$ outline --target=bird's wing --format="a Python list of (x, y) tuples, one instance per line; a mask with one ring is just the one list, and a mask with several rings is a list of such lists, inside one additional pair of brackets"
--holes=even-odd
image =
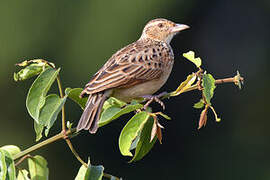
[(81, 95), (82, 97), (86, 94), (91, 94), (103, 91), (107, 89), (116, 88), (125, 88), (133, 86), (137, 84), (159, 78), (163, 72), (163, 67), (166, 61), (162, 60), (161, 58), (170, 58), (170, 55), (166, 56), (167, 49), (163, 54), (160, 52), (162, 48), (158, 48), (157, 46), (153, 45), (143, 46), (145, 45), (139, 44), (134, 43), (122, 49), (112, 56), (104, 66), (96, 73), (85, 87)]

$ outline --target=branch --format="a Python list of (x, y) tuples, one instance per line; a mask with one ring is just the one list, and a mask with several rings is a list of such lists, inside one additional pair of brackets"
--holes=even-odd
[[(244, 78), (237, 74), (236, 76), (229, 78), (219, 79), (215, 80), (215, 84), (231, 83), (237, 84), (235, 85), (242, 84), (244, 82)], [(197, 84), (195, 85), (194, 85), (190, 87), (183, 91), (184, 94), (184, 92), (188, 92), (190, 91), (199, 89), (199, 85)]]
[(58, 140), (61, 139), (65, 138), (68, 135), (74, 134), (72, 133), (76, 131), (76, 129), (72, 129), (72, 130), (65, 131), (67, 132), (65, 133), (62, 132), (54, 136), (39, 143), (34, 145), (27, 149), (18, 153), (13, 156), (13, 160), (15, 160), (30, 153), (31, 152), (36, 150), (42, 147)]

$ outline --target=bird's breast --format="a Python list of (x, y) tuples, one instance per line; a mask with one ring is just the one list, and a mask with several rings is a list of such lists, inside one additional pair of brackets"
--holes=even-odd
[(171, 62), (164, 70), (161, 76), (157, 79), (155, 79), (138, 84), (137, 85), (126, 88), (118, 88), (114, 89), (112, 96), (123, 101), (128, 102), (129, 102), (134, 99), (141, 97), (145, 95), (151, 95), (158, 91), (166, 82), (171, 72), (173, 65), (173, 61), (171, 61)]

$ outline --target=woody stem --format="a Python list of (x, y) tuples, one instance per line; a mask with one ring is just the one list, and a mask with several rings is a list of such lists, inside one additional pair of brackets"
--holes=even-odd
[[(233, 78), (229, 78), (219, 79), (215, 80), (215, 84), (231, 83), (237, 83), (236, 77), (231, 77)], [(198, 89), (199, 88), (198, 84), (196, 84), (192, 86), (183, 91), (183, 92), (187, 92)], [(244, 80), (244, 78), (242, 77), (240, 77), (240, 81), (243, 82)]]

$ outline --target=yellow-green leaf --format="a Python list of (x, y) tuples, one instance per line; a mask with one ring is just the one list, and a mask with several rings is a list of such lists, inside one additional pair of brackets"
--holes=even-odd
[(180, 84), (178, 88), (174, 91), (170, 93), (170, 96), (177, 96), (179, 95), (192, 86), (195, 81), (197, 76), (193, 73), (193, 74), (187, 76), (186, 80)]
[(6, 159), (5, 152), (4, 150), (0, 150), (0, 179), (1, 179), (5, 180), (7, 175), (7, 168)]
[(19, 170), (18, 173), (17, 180), (30, 180), (30, 178), (28, 176), (29, 172), (27, 170), (23, 169), (21, 170)]
[(204, 107), (204, 103), (203, 99), (200, 99), (200, 101), (194, 104), (193, 107), (197, 109), (203, 108)]
[(29, 66), (27, 65), (35, 64), (39, 66), (47, 66), (49, 65), (55, 68), (55, 67), (54, 63), (49, 62), (43, 59), (34, 59), (32, 60), (26, 60), (20, 63), (18, 63), (15, 65), (22, 67)]
[(75, 180), (85, 180), (85, 175), (88, 169), (88, 168), (83, 165), (82, 164), (75, 178)]
[(11, 156), (13, 156), (18, 153), (21, 152), (20, 148), (14, 145), (4, 145), (6, 146), (2, 146), (0, 149), (8, 151)]
[(157, 114), (168, 120), (172, 120), (170, 119), (172, 118), (167, 115), (161, 112), (157, 112), (159, 113), (155, 113)]
[(183, 53), (183, 56), (189, 60), (196, 65), (196, 67), (200, 68), (198, 67), (200, 67), (202, 62), (200, 58), (198, 57), (199, 58), (195, 58), (195, 53), (192, 51), (190, 51), (186, 53)]
[(28, 66), (16, 73), (14, 73), (14, 80), (17, 81), (22, 81), (30, 78), (36, 75), (37, 75), (43, 71), (44, 67), (45, 66), (41, 66), (36, 64), (32, 64)]
[(0, 150), (0, 179), (7, 180), (14, 180), (16, 179), (16, 175), (15, 166), (13, 159), (11, 155), (8, 151), (1, 149)]
[(36, 156), (29, 158), (28, 159), (29, 173), (30, 171), (31, 180), (48, 180), (49, 172), (49, 170), (47, 166), (47, 162), (42, 156), (36, 155)]

